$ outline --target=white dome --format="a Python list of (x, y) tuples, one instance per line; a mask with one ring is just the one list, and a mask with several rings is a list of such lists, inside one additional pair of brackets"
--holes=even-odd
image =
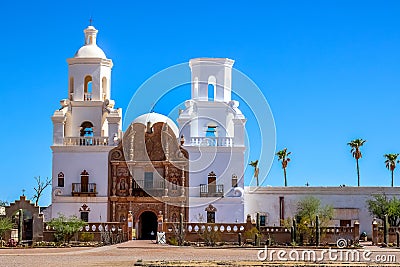
[(106, 59), (106, 55), (105, 54), (101, 48), (94, 44), (90, 44), (92, 45), (85, 45), (83, 46), (76, 52), (74, 57), (77, 58), (101, 58)]
[(179, 137), (179, 130), (175, 123), (171, 119), (164, 115), (157, 113), (151, 112), (153, 113), (148, 113), (141, 115), (135, 119), (132, 123), (140, 123), (144, 125), (147, 125), (147, 122), (151, 121), (151, 126), (155, 123), (160, 122), (167, 123), (168, 125), (174, 133), (176, 137)]

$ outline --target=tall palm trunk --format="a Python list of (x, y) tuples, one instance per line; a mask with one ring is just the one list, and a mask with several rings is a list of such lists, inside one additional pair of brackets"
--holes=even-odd
[(391, 187), (394, 187), (394, 170), (391, 170)]
[(286, 168), (283, 168), (284, 172), (284, 183), (285, 187), (287, 187), (287, 183), (286, 172)]
[(356, 159), (357, 172), (358, 180), (358, 188), (360, 185), (360, 179), (359, 164), (357, 157)]

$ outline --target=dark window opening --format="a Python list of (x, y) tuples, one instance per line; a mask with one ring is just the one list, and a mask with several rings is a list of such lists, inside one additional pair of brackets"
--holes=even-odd
[(215, 212), (209, 211), (207, 211), (207, 223), (215, 223)]
[(264, 215), (260, 215), (260, 226), (266, 226), (266, 216)]
[(84, 211), (80, 213), (81, 220), (87, 222), (89, 222), (89, 212), (86, 212)]
[(58, 175), (58, 187), (64, 187), (64, 175), (61, 171)]
[(350, 227), (351, 225), (351, 220), (340, 220), (340, 227)]
[(91, 122), (87, 121), (86, 121), (82, 123), (80, 129), (80, 136), (85, 137), (93, 137), (93, 124)]
[(232, 175), (232, 187), (238, 187), (238, 179), (236, 175)]
[(282, 227), (285, 218), (284, 215), (284, 197), (279, 197), (279, 208), (280, 220), (280, 224)]

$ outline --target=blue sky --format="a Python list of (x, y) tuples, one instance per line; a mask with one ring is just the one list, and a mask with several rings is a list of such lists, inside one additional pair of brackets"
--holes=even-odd
[[(198, 57), (227, 57), (235, 60), (235, 67), (249, 76), (263, 92), (271, 108), (276, 123), (277, 149), (286, 147), (293, 153), (288, 169), (288, 185), (303, 185), (307, 182), (311, 185), (357, 185), (355, 163), (346, 144), (350, 139), (361, 138), (367, 139), (360, 164), (362, 185), (390, 185), (390, 172), (385, 168), (383, 154), (400, 152), (399, 132), (400, 66), (400, 22), (398, 18), (400, 2), (396, 1), (160, 1), (63, 1), (20, 1), (13, 3), (7, 0), (0, 9), (1, 40), (0, 47), (2, 54), (0, 96), (3, 102), (2, 130), (0, 134), (2, 142), (0, 199), (14, 201), (24, 188), (28, 197), (33, 196), (34, 176), (51, 177), (51, 156), (52, 126), (50, 117), (55, 109), (59, 108), (59, 100), (67, 96), (67, 60), (83, 43), (83, 31), (92, 15), (94, 19), (94, 25), (99, 31), (98, 44), (114, 62), (112, 81), (112, 97), (120, 108), (126, 109), (135, 90), (152, 75), (165, 68)], [(275, 161), (264, 185), (283, 185), (283, 175), (279, 162)], [(45, 205), (50, 203), (49, 189), (40, 204)], [(400, 177), (395, 176), (395, 185), (400, 185)], [(260, 168), (266, 168), (265, 163), (261, 162)]]

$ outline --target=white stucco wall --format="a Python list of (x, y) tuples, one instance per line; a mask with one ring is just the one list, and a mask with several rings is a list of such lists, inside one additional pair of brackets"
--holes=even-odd
[(197, 198), (193, 197), (189, 198), (190, 207), (189, 210), (189, 222), (199, 222), (199, 214), (203, 216), (204, 220), (203, 222), (206, 222), (207, 214), (205, 210), (208, 206), (210, 204), (218, 210), (215, 213), (215, 223), (229, 223), (238, 222), (240, 223), (245, 222), (244, 211), (244, 206), (243, 197), (240, 196), (236, 197), (226, 197), (215, 200), (215, 198)]
[[(79, 209), (84, 203), (90, 208), (89, 217), (89, 221), (99, 221), (101, 216), (102, 221), (107, 221), (108, 201), (108, 153), (114, 147), (110, 146), (57, 146), (53, 148), (53, 169), (52, 200), (51, 217), (57, 217), (59, 212), (67, 216), (72, 215), (80, 216)], [(96, 183), (96, 188), (97, 194), (95, 197), (81, 196), (72, 196), (72, 183), (81, 183), (81, 178), (80, 174), (85, 169), (89, 174), (89, 183)], [(58, 173), (64, 172), (64, 187), (58, 187)]]
[[(366, 200), (371, 199), (372, 194), (380, 194), (384, 193), (390, 198), (394, 196), (399, 197), (400, 193), (399, 188), (385, 187), (351, 187), (347, 186), (345, 187), (261, 187), (257, 188), (253, 187), (246, 187), (244, 200), (245, 202), (245, 215), (250, 214), (254, 219), (257, 212), (263, 213), (267, 215), (267, 224), (272, 226), (275, 225), (280, 225), (279, 198), (284, 196), (284, 218), (293, 217), (296, 213), (297, 205), (298, 201), (307, 196), (313, 196), (321, 200), (321, 205), (331, 205), (337, 209), (358, 209), (358, 220), (360, 224), (360, 232), (364, 231), (371, 235), (371, 228), (373, 217), (368, 211)], [(338, 217), (330, 223), (332, 227), (339, 223)], [(347, 218), (352, 220), (352, 225), (355, 220), (354, 218)], [(357, 216), (353, 211), (352, 217)]]
[(52, 217), (58, 217), (58, 213), (62, 213), (63, 215), (68, 216), (74, 215), (80, 218), (80, 210), (83, 204), (86, 204), (90, 210), (89, 213), (89, 222), (106, 222), (108, 217), (108, 206), (107, 202), (108, 198), (106, 197), (55, 197), (54, 201), (52, 205)]

